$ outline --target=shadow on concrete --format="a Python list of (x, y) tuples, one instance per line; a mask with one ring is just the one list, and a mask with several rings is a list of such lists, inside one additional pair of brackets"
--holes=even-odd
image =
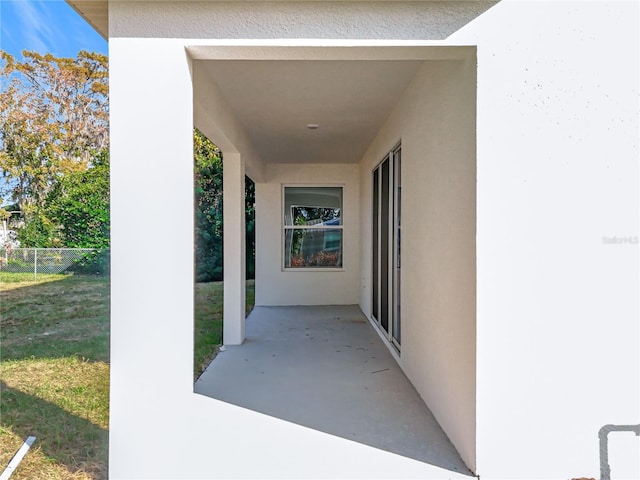
[(471, 474), (457, 452), (413, 386), (406, 377), (382, 341), (357, 306), (305, 306), (301, 307), (255, 307), (246, 322), (247, 338), (243, 345), (226, 347), (215, 359), (195, 384), (195, 392), (258, 412), (463, 474)]

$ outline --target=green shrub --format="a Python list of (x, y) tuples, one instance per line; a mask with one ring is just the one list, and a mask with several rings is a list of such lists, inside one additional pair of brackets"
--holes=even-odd
[(74, 273), (88, 275), (109, 275), (110, 271), (110, 250), (107, 249), (103, 250), (95, 250), (85, 255), (80, 259), (75, 261), (65, 272), (70, 273)]

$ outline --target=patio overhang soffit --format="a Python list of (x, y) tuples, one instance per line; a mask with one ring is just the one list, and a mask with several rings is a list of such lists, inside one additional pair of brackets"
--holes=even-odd
[(108, 0), (66, 0), (69, 5), (79, 14), (106, 40), (108, 40), (109, 28)]
[[(212, 133), (212, 140), (225, 150), (225, 121), (219, 113), (224, 110), (242, 132), (242, 136), (264, 163), (342, 164), (359, 162), (421, 68), (436, 68), (439, 61), (468, 59), (475, 55), (475, 49), (467, 47), (229, 47), (198, 45), (187, 47), (193, 63), (195, 118), (197, 126), (207, 134)], [(220, 123), (217, 128), (206, 129), (206, 120)], [(215, 119), (197, 112), (216, 112)]]

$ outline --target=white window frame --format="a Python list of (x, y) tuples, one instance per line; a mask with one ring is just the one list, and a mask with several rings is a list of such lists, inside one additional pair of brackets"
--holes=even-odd
[[(281, 185), (281, 207), (280, 211), (281, 223), (281, 268), (283, 272), (339, 272), (344, 271), (345, 262), (344, 257), (345, 236), (344, 231), (345, 217), (344, 213), (345, 195), (345, 184), (335, 183), (315, 183), (311, 184), (297, 183), (287, 183)], [(285, 216), (284, 214), (286, 206), (285, 199), (285, 189), (290, 187), (305, 188), (342, 188), (342, 195), (340, 211), (340, 225), (320, 225), (316, 226), (302, 225), (285, 225)], [(313, 228), (332, 230), (342, 230), (341, 257), (341, 266), (290, 267), (286, 265), (287, 257), (285, 253), (286, 241), (286, 234), (288, 230), (307, 230)]]

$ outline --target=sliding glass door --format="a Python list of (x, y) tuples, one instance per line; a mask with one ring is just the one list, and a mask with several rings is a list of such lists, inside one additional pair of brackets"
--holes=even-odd
[(372, 310), (373, 319), (387, 338), (391, 342), (399, 349), (401, 342), (400, 289), (400, 278), (401, 259), (400, 255), (401, 221), (401, 149), (399, 145), (386, 156), (380, 164), (373, 170), (373, 206), (373, 254), (372, 263), (373, 267)]

